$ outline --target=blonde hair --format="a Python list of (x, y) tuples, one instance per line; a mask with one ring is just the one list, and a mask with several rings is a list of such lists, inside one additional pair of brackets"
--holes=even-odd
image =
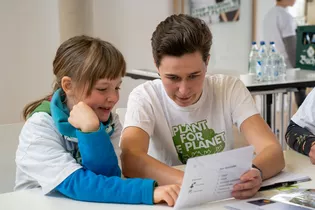
[(87, 85), (87, 95), (90, 94), (93, 87), (98, 80), (105, 78), (110, 80), (125, 76), (126, 70), (126, 64), (123, 56), (119, 50), (118, 50), (110, 43), (97, 38), (93, 38), (88, 36), (75, 36), (62, 43), (58, 49), (53, 63), (53, 72), (55, 76), (55, 79), (52, 93), (41, 99), (33, 102), (25, 106), (23, 110), (23, 118), (26, 119), (44, 100), (49, 100), (54, 92), (61, 87), (61, 81), (64, 76), (69, 76), (77, 85), (82, 87)]

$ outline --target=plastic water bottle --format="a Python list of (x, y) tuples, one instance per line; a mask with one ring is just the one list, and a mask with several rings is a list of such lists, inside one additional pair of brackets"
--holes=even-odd
[(286, 65), (285, 60), (283, 55), (279, 55), (279, 65), (278, 69), (279, 73), (278, 79), (281, 80), (285, 80), (286, 78)]
[(266, 81), (273, 81), (274, 79), (274, 70), (275, 66), (274, 65), (274, 61), (273, 57), (269, 55), (269, 56), (266, 57), (264, 61), (264, 68), (263, 73), (264, 71), (263, 76), (264, 77), (263, 80)]
[(252, 75), (255, 75), (256, 73), (256, 67), (259, 55), (258, 54), (258, 48), (256, 42), (252, 42), (252, 46), (249, 54), (248, 73)]
[[(261, 71), (261, 72), (258, 72), (256, 71), (257, 80), (259, 81), (263, 81), (265, 79), (266, 69), (266, 62), (268, 57), (267, 50), (265, 44), (264, 40), (263, 42), (262, 40), (260, 43), (259, 54), (258, 52), (259, 56), (259, 61), (258, 63), (260, 67)], [(260, 75), (258, 74), (260, 73)]]
[(256, 64), (256, 80), (259, 81), (263, 81), (263, 75), (262, 68), (262, 64), (260, 60), (258, 60)]
[(269, 51), (269, 55), (271, 58), (273, 66), (272, 67), (273, 80), (277, 80), (279, 75), (280, 61), (280, 55), (276, 50), (275, 44), (274, 42), (270, 42)]

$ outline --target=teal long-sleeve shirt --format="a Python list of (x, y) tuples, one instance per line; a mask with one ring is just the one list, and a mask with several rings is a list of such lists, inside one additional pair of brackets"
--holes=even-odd
[(155, 181), (150, 179), (141, 179), (137, 178), (129, 179), (124, 179), (120, 178), (121, 172), (115, 152), (109, 136), (105, 131), (102, 123), (98, 131), (90, 133), (84, 133), (78, 130), (76, 132), (78, 140), (78, 145), (81, 155), (83, 168), (76, 171), (69, 176), (60, 184), (56, 188), (56, 190), (68, 197), (76, 200), (96, 202), (139, 204), (153, 204), (153, 193), (155, 185)]

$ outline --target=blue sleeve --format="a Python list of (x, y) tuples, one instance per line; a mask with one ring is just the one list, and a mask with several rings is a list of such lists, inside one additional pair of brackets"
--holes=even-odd
[(80, 152), (82, 160), (82, 166), (87, 169), (92, 171), (97, 174), (101, 174), (105, 176), (121, 176), (121, 171), (118, 164), (118, 160), (113, 146), (109, 136), (106, 132), (102, 123), (101, 122), (100, 128), (98, 131), (90, 133), (84, 133), (79, 130), (75, 131), (78, 139), (78, 145)]
[(65, 179), (62, 183), (58, 185), (55, 189), (64, 195), (73, 199), (82, 201), (99, 202), (110, 203), (147, 204), (153, 204), (153, 194), (155, 183), (155, 181), (150, 179), (141, 179), (137, 178), (123, 179), (119, 177), (108, 177), (101, 175), (97, 175), (89, 170), (85, 170), (81, 168), (73, 173)]

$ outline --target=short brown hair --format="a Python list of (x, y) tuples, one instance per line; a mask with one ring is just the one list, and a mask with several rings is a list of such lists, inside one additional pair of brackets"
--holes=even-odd
[(160, 65), (161, 59), (166, 55), (177, 56), (181, 56), (187, 53), (193, 53), (199, 50), (205, 63), (207, 61), (212, 43), (212, 34), (209, 28), (203, 20), (188, 15), (182, 14), (177, 15), (172, 15), (166, 18), (164, 21), (160, 22), (153, 34), (151, 39), (151, 43), (154, 60), (158, 68)]
[(43, 101), (48, 100), (57, 89), (61, 88), (61, 81), (64, 76), (68, 76), (81, 87), (87, 85), (87, 95), (89, 95), (97, 80), (105, 78), (110, 80), (125, 76), (126, 70), (126, 64), (123, 56), (119, 50), (114, 47), (111, 43), (104, 41), (100, 39), (82, 35), (73, 37), (67, 40), (61, 44), (56, 53), (53, 63), (53, 72), (55, 76), (55, 79), (52, 93), (43, 98), (26, 105), (23, 111), (23, 118), (26, 119)]

